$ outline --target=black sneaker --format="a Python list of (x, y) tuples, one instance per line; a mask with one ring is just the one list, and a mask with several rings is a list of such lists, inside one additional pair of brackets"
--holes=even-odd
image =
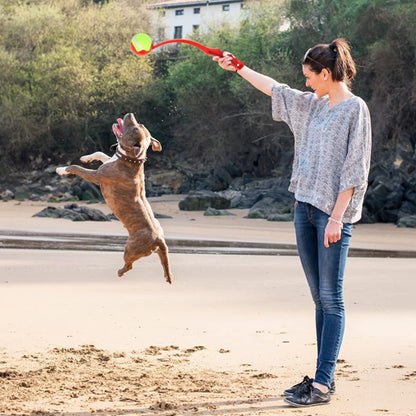
[(331, 384), (329, 392), (331, 395), (335, 394), (336, 390), (335, 381), (332, 381)]
[(285, 390), (283, 394), (286, 396), (290, 396), (294, 394), (298, 389), (304, 386), (313, 382), (313, 379), (312, 379), (307, 376), (305, 376), (301, 382), (295, 385), (290, 388)]
[(291, 396), (285, 398), (285, 402), (293, 406), (298, 407), (303, 407), (321, 405), (328, 404), (330, 401), (330, 392), (324, 393), (320, 390), (314, 387), (311, 382), (297, 389), (297, 391)]
[[(305, 376), (302, 382), (295, 385), (290, 388), (285, 390), (283, 394), (285, 396), (290, 396), (294, 394), (300, 387), (313, 382), (313, 379), (312, 379), (307, 376)], [(336, 393), (336, 388), (335, 383), (333, 380), (331, 383), (330, 389), (329, 391), (331, 395)]]

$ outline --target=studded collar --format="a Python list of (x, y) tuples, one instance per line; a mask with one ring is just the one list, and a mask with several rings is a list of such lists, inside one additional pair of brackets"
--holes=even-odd
[(133, 164), (140, 165), (144, 163), (147, 159), (145, 158), (133, 158), (129, 157), (121, 152), (119, 148), (119, 146), (117, 146), (116, 151), (115, 153), (118, 158), (126, 162)]

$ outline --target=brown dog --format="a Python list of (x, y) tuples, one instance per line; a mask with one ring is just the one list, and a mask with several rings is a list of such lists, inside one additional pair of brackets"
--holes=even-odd
[(124, 267), (117, 272), (120, 277), (132, 268), (133, 262), (154, 252), (159, 255), (163, 268), (166, 281), (170, 284), (173, 277), (170, 269), (167, 246), (164, 238), (164, 234), (159, 222), (154, 216), (152, 209), (146, 198), (145, 191), (144, 164), (148, 147), (151, 145), (153, 151), (162, 151), (161, 144), (151, 136), (149, 132), (143, 125), (138, 123), (132, 113), (127, 113), (122, 120), (118, 118), (118, 124), (113, 124), (113, 131), (117, 138), (118, 143), (115, 155), (111, 158), (100, 151), (80, 158), (83, 163), (99, 160), (104, 163), (96, 170), (87, 169), (74, 165), (55, 169), (59, 175), (75, 174), (86, 180), (94, 183), (100, 186), (102, 193), (107, 204), (117, 218), (124, 224), (129, 234), (124, 253)]

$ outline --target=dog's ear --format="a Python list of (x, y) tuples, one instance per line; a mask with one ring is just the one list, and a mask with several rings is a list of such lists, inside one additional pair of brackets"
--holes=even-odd
[(157, 140), (155, 138), (151, 137), (151, 142), (152, 150), (155, 151), (161, 151), (162, 149), (161, 143)]

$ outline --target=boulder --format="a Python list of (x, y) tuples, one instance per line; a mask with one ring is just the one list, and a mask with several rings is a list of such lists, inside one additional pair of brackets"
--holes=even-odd
[(16, 187), (14, 194), (15, 194), (15, 198), (16, 200), (21, 201), (29, 199), (29, 198), (32, 193), (30, 187), (25, 185), (20, 186)]
[(279, 215), (283, 215), (284, 221), (292, 220), (293, 216), (293, 202), (288, 200), (284, 198), (274, 198), (270, 196), (266, 196), (259, 201), (251, 207), (247, 217), (250, 218), (261, 218), (268, 219), (270, 216), (274, 221), (278, 221)]
[(15, 196), (14, 192), (9, 189), (6, 189), (0, 193), (0, 200), (2, 200), (7, 201), (15, 198)]
[(182, 184), (186, 181), (186, 175), (176, 170), (151, 170), (146, 173), (146, 194), (149, 196), (159, 196), (165, 194), (178, 194)]
[(154, 213), (154, 217), (157, 219), (172, 219), (173, 217), (168, 215), (156, 213)]
[(32, 216), (37, 217), (41, 217), (60, 218), (69, 219), (73, 221), (111, 221), (101, 210), (89, 208), (75, 204), (69, 204), (64, 206), (64, 208), (58, 207), (49, 206), (37, 213)]
[(416, 228), (416, 215), (407, 215), (409, 216), (404, 216), (399, 219), (397, 223), (397, 226), (400, 227), (412, 228)]
[(404, 194), (404, 198), (405, 200), (411, 202), (415, 207), (416, 205), (416, 191), (412, 190), (413, 189), (408, 189)]
[(264, 196), (262, 192), (258, 192), (242, 191), (232, 197), (231, 201), (230, 208), (247, 209), (250, 208), (256, 203), (261, 200)]
[(179, 209), (186, 211), (204, 211), (210, 207), (217, 209), (226, 209), (230, 208), (230, 199), (216, 192), (210, 191), (195, 191), (197, 192), (192, 192), (183, 200), (179, 202)]
[(104, 200), (99, 186), (87, 181), (82, 181), (80, 185), (82, 192), (81, 196), (79, 198), (80, 200), (89, 201), (102, 201)]
[(236, 215), (226, 210), (220, 210), (210, 207), (205, 211), (204, 216), (233, 216)]
[(293, 213), (288, 213), (284, 214), (271, 214), (267, 217), (267, 221), (287, 222), (293, 221), (294, 216)]

